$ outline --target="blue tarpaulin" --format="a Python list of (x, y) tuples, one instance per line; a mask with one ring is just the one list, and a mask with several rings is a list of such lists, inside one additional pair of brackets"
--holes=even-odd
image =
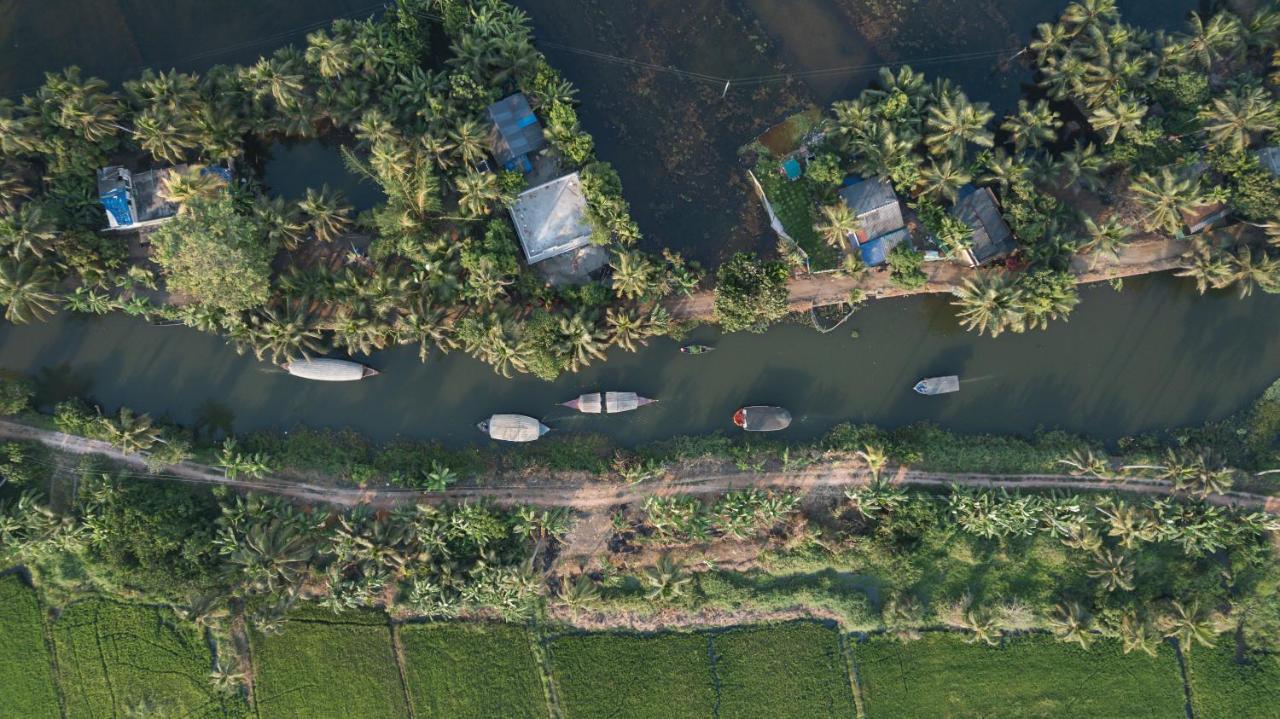
[(866, 266), (877, 266), (886, 262), (888, 251), (884, 238), (880, 237), (861, 244), (860, 249), (863, 262)]
[(118, 226), (128, 226), (134, 223), (130, 208), (127, 191), (123, 188), (115, 188), (100, 196), (100, 202), (115, 221)]
[(789, 158), (781, 165), (784, 173), (788, 180), (795, 180), (802, 176), (802, 168), (798, 160), (794, 158)]

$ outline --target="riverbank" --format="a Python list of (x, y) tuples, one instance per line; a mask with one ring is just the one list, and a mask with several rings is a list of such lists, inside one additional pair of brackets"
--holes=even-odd
[[(788, 284), (790, 310), (806, 313), (809, 309), (846, 303), (855, 291), (868, 300), (934, 294), (949, 294), (960, 288), (965, 282), (993, 270), (969, 267), (955, 262), (939, 261), (924, 264), (921, 268), (926, 278), (925, 284), (914, 288), (905, 288), (893, 283), (889, 269), (885, 267), (851, 277), (835, 272), (806, 274), (793, 277)], [(1088, 284), (1169, 271), (1186, 267), (1192, 241), (1151, 235), (1130, 242), (1118, 249), (1115, 255), (1078, 255), (1071, 258), (1070, 269), (1078, 284)], [(709, 290), (668, 299), (664, 304), (674, 319), (709, 321), (714, 317), (715, 291)]]

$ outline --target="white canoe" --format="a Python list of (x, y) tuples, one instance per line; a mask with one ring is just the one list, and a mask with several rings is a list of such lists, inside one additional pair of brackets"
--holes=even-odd
[(338, 382), (355, 381), (379, 374), (376, 370), (356, 362), (346, 360), (327, 358), (314, 358), (290, 361), (281, 366), (291, 375), (300, 378), (316, 381)]
[(534, 418), (522, 415), (510, 414), (495, 414), (486, 420), (479, 423), (478, 428), (494, 440), (512, 442), (530, 442), (536, 440), (551, 430)]
[(921, 380), (912, 388), (918, 393), (924, 395), (936, 395), (957, 392), (960, 390), (958, 376), (947, 376), (927, 378)]

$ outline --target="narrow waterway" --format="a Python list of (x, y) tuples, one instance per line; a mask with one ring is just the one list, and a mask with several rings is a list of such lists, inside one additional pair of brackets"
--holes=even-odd
[[(927, 419), (956, 430), (1030, 433), (1040, 426), (1059, 427), (1107, 438), (1224, 416), (1248, 403), (1273, 380), (1280, 363), (1280, 297), (1260, 295), (1242, 302), (1225, 293), (1199, 297), (1189, 283), (1165, 276), (1132, 281), (1122, 294), (1103, 286), (1088, 288), (1071, 320), (1041, 332), (982, 340), (958, 330), (943, 297), (921, 297), (872, 303), (839, 329), (825, 336), (803, 326), (781, 326), (761, 335), (696, 332), (695, 339), (717, 345), (715, 353), (693, 357), (679, 355), (674, 342), (662, 339), (637, 353), (612, 352), (607, 360), (551, 384), (524, 375), (504, 381), (483, 364), (456, 352), (422, 366), (413, 347), (379, 353), (368, 361), (383, 373), (363, 382), (335, 385), (305, 382), (233, 351), (218, 338), (181, 327), (158, 327), (121, 316), (93, 320), (64, 316), (49, 324), (0, 328), (0, 367), (30, 371), (40, 379), (44, 403), (72, 394), (87, 394), (110, 407), (122, 404), (184, 422), (229, 423), (237, 430), (311, 426), (349, 427), (382, 440), (400, 435), (458, 443), (477, 439), (474, 423), (494, 412), (519, 412), (541, 417), (556, 430), (604, 433), (626, 443), (732, 428), (729, 417), (744, 402), (788, 406), (798, 419), (786, 436), (814, 437), (840, 421), (868, 421), (892, 425)], [(579, 416), (555, 404), (594, 389), (635, 391), (662, 400), (629, 415)], [(959, 395), (919, 398), (909, 388), (921, 376), (955, 373), (965, 378)]]
[[(789, 324), (762, 335), (719, 336), (702, 329), (693, 338), (719, 347), (711, 356), (684, 357), (665, 339), (635, 354), (612, 352), (608, 361), (551, 384), (528, 377), (501, 380), (486, 366), (457, 353), (420, 365), (414, 347), (384, 352), (368, 360), (384, 374), (350, 385), (310, 384), (232, 351), (220, 339), (180, 327), (157, 327), (121, 316), (93, 319), (61, 315), (48, 325), (0, 326), (0, 367), (35, 374), (45, 403), (70, 395), (88, 395), (112, 408), (122, 404), (182, 421), (229, 425), (238, 431), (306, 425), (351, 428), (381, 439), (400, 435), (463, 442), (475, 439), (474, 423), (492, 412), (513, 411), (544, 417), (556, 430), (603, 432), (627, 443), (730, 428), (729, 415), (741, 403), (784, 404), (798, 417), (788, 436), (813, 437), (840, 421), (869, 421), (891, 425), (926, 419), (963, 431), (1030, 432), (1041, 426), (1065, 428), (1107, 438), (1221, 417), (1247, 404), (1280, 373), (1280, 298), (1261, 295), (1241, 301), (1228, 294), (1198, 297), (1189, 283), (1164, 276), (1129, 281), (1121, 294), (1106, 287), (1088, 288), (1070, 322), (1039, 332), (990, 340), (961, 332), (944, 297), (873, 302), (831, 335)], [(1060, 10), (1057, 0), (894, 0), (810, 0), (785, 4), (756, 0), (656, 0), (642, 4), (583, 0), (518, 0), (532, 15), (540, 39), (727, 77), (988, 52), (1022, 45), (1036, 24)], [(598, 140), (599, 154), (617, 165), (650, 245), (670, 244), (710, 263), (736, 248), (768, 249), (774, 244), (746, 185), (734, 150), (792, 109), (856, 93), (871, 77), (873, 69), (723, 89), (548, 47), (552, 60), (581, 88), (583, 122)], [(338, 15), (358, 16), (372, 11), (368, 0), (274, 0), (269, 3), (178, 0), (161, 6), (117, 0), (49, 0), (0, 5), (0, 89), (10, 95), (31, 89), (44, 70), (78, 63), (88, 72), (117, 82), (147, 65), (198, 70), (216, 62), (246, 62)], [(376, 189), (354, 185), (331, 148), (305, 146), (277, 147), (268, 163), (268, 184), (278, 193), (297, 197), (308, 183), (341, 186), (362, 207), (377, 200)], [(927, 62), (920, 68), (956, 79), (976, 98), (1004, 108), (1015, 100), (1026, 73), (991, 54), (972, 59)], [(663, 401), (629, 415), (585, 418), (554, 406), (558, 402), (595, 389), (634, 390)], [(1194, 2), (1121, 2), (1127, 16), (1152, 26), (1177, 27)], [(917, 377), (942, 373), (960, 373), (966, 381), (956, 396), (925, 399), (909, 391)]]

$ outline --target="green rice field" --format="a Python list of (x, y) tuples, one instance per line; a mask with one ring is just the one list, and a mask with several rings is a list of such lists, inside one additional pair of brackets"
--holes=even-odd
[(34, 592), (22, 582), (18, 575), (10, 574), (0, 577), (0, 709), (0, 714), (36, 718), (60, 716), (58, 694), (52, 670), (51, 658), (44, 638), (41, 611)]
[(1192, 692), (1192, 702), (1196, 719), (1234, 719), (1244, 717), (1252, 719), (1280, 719), (1280, 657), (1255, 654), (1245, 655), (1246, 662), (1242, 664), (1236, 661), (1234, 644), (1224, 635), (1214, 648), (1196, 647), (1188, 654), (1187, 663)]
[(58, 673), (67, 717), (150, 716), (214, 717), (243, 716), (247, 710), (240, 698), (218, 692), (210, 680), (212, 662), (208, 647), (200, 633), (167, 609), (94, 599), (74, 603), (63, 610), (52, 626)]
[(709, 662), (708, 637), (699, 634), (665, 633), (653, 636), (618, 634), (572, 635), (556, 639), (551, 646), (552, 672), (558, 692), (558, 697), (566, 719), (614, 719), (620, 717), (635, 719), (691, 719), (712, 717), (715, 700), (715, 689)]
[(1124, 655), (1116, 643), (1099, 639), (1089, 651), (1042, 636), (1009, 639), (1001, 649), (967, 644), (954, 635), (931, 634), (918, 641), (904, 643), (880, 636), (853, 648), (867, 719), (906, 719), (910, 717), (1019, 719), (1071, 717), (1075, 719), (1108, 718), (1152, 719), (1184, 716), (1185, 699), (1176, 655), (1164, 646), (1155, 660), (1142, 653)]
[(400, 628), (399, 637), (404, 659), (406, 677), (415, 715), (419, 719), (487, 719), (494, 716), (509, 719), (546, 719), (548, 712), (544, 690), (531, 646), (531, 638), (525, 629), (513, 625), (442, 623), (422, 625), (407, 625)]
[(811, 623), (793, 623), (772, 627), (767, 626), (739, 628), (714, 636), (715, 666), (720, 688), (719, 702), (720, 716), (768, 719), (806, 719), (845, 718), (854, 716), (855, 709), (846, 660), (841, 652), (839, 636), (835, 629)]
[(381, 625), (292, 620), (288, 622), (280, 633), (268, 635), (253, 634), (252, 641), (256, 707), (260, 719), (308, 717), (342, 719), (355, 716), (370, 719), (404, 717), (408, 715), (407, 699), (393, 651), (389, 626), (384, 621)]

